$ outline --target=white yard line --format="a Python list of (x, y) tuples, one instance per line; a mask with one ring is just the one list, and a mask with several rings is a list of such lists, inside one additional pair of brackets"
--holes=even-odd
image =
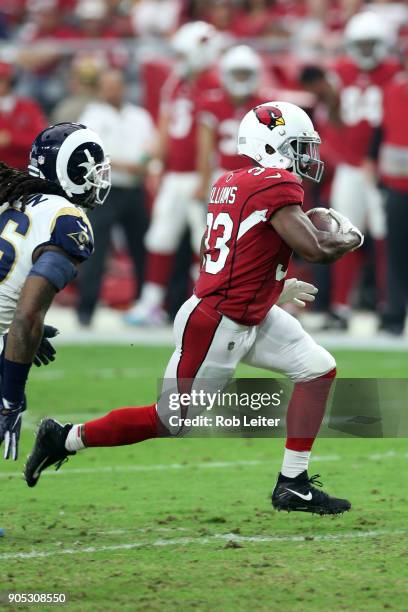
[(158, 539), (151, 541), (141, 541), (99, 546), (45, 550), (32, 550), (28, 552), (6, 553), (0, 554), (0, 560), (27, 559), (43, 558), (61, 555), (81, 555), (119, 551), (125, 551), (145, 547), (161, 547), (216, 544), (220, 542), (251, 543), (265, 544), (277, 542), (304, 542), (315, 541), (319, 542), (374, 538), (379, 537), (405, 534), (404, 530), (374, 530), (369, 531), (329, 534), (313, 534), (302, 536), (272, 536), (264, 535), (242, 536), (234, 533), (218, 534), (201, 537), (182, 537), (167, 539)]
[[(232, 468), (241, 466), (248, 467), (270, 464), (271, 462), (254, 460), (247, 461), (225, 462), (209, 462), (186, 464), (175, 463), (163, 464), (137, 465), (102, 466), (97, 468), (68, 468), (57, 472), (54, 470), (44, 472), (41, 476), (54, 476), (60, 474), (93, 474), (100, 473), (137, 472), (167, 471), (187, 469), (204, 469), (211, 468), (215, 469), (226, 468)], [(18, 477), (22, 476), (21, 472), (11, 472), (7, 473), (0, 473), (0, 478)]]
[[(158, 464), (136, 465), (131, 464), (125, 465), (104, 466), (93, 468), (64, 468), (60, 471), (56, 471), (52, 469), (43, 473), (42, 476), (54, 476), (90, 474), (106, 474), (138, 472), (171, 471), (189, 469), (226, 469), (240, 467), (248, 467), (269, 466), (273, 467), (273, 459), (269, 460), (245, 460), (193, 463), (180, 463)], [(402, 459), (408, 459), (408, 453), (397, 453), (394, 451), (389, 451), (385, 453), (377, 453), (365, 456), (354, 457), (356, 462), (363, 461), (374, 461), (399, 458)], [(337, 455), (312, 456), (312, 462), (331, 462), (342, 461), (344, 457)], [(0, 479), (22, 477), (22, 472), (15, 472), (10, 472), (0, 473)]]
[(150, 376), (155, 379), (157, 378), (157, 369), (153, 367), (151, 368), (93, 368), (80, 371), (73, 369), (61, 369), (55, 368), (36, 370), (32, 370), (30, 377), (30, 381), (44, 381), (63, 380), (75, 378), (76, 380), (80, 376), (85, 376), (87, 379), (92, 378), (107, 380), (116, 379), (122, 379), (126, 378), (131, 379), (145, 378)]

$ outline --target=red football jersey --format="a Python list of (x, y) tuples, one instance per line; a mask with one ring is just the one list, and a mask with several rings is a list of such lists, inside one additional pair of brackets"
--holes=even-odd
[(292, 251), (269, 222), (275, 211), (284, 206), (303, 203), (303, 190), (300, 180), (292, 173), (286, 170), (251, 167), (224, 174), (213, 186), (208, 209), (204, 256), (199, 278), (194, 292), (221, 313), (244, 325), (257, 325), (264, 319), (269, 310), (276, 302), (282, 290)]
[(29, 153), (33, 140), (47, 125), (47, 121), (40, 107), (35, 100), (28, 98), (13, 96), (9, 96), (0, 101), (0, 131), (8, 133), (9, 143), (0, 146), (0, 159), (9, 165), (18, 169), (24, 170), (27, 166)]
[(237, 145), (239, 125), (245, 114), (255, 107), (268, 100), (257, 96), (252, 96), (243, 104), (238, 106), (234, 104), (230, 95), (223, 88), (217, 88), (206, 92), (200, 104), (198, 114), (198, 119), (214, 128), (216, 136), (217, 154), (217, 161), (218, 167), (224, 170), (235, 170), (245, 165), (245, 159), (241, 156), (237, 154)]
[(400, 68), (399, 64), (393, 60), (386, 60), (372, 70), (368, 71), (361, 70), (351, 59), (343, 58), (338, 61), (334, 68), (339, 80), (340, 110), (342, 125), (338, 130), (337, 145), (337, 150), (342, 161), (351, 165), (359, 166), (367, 154), (373, 134), (373, 129), (381, 124), (383, 113), (383, 92), (384, 88)]
[(207, 89), (215, 86), (215, 82), (210, 72), (199, 76), (193, 81), (179, 79), (175, 75), (171, 75), (165, 84), (163, 89), (161, 110), (169, 116), (168, 150), (166, 160), (166, 167), (167, 171), (184, 172), (191, 172), (196, 170), (196, 144), (197, 110), (200, 98)]

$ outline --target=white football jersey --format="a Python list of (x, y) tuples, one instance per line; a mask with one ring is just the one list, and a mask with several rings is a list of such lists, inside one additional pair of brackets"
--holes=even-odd
[(84, 211), (61, 196), (39, 194), (28, 197), (24, 211), (17, 207), (0, 207), (0, 334), (3, 335), (8, 330), (12, 320), (19, 296), (25, 281), (33, 265), (32, 256), (37, 247), (47, 245), (54, 245), (59, 247), (77, 260), (82, 261), (86, 260), (93, 252), (93, 235), (91, 225)]

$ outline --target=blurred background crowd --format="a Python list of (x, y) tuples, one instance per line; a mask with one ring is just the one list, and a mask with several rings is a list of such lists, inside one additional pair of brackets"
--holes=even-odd
[(322, 138), (321, 154), (327, 166), (321, 185), (306, 185), (306, 207), (332, 206), (347, 216), (366, 233), (365, 247), (331, 266), (310, 266), (294, 259), (289, 275), (316, 283), (320, 290), (313, 309), (321, 314), (322, 329), (347, 330), (354, 309), (376, 312), (379, 328), (392, 335), (403, 334), (408, 296), (408, 68), (408, 2), (339, 0), (0, 0), (0, 159), (16, 167), (25, 168), (32, 139), (46, 124), (70, 121), (82, 122), (100, 132), (112, 162), (112, 191), (106, 204), (90, 214), (95, 233), (96, 253), (85, 266), (78, 281), (59, 295), (60, 304), (75, 308), (80, 325), (89, 326), (99, 304), (122, 310), (126, 325), (165, 325), (192, 290), (199, 264), (198, 255), (205, 224), (205, 202), (215, 176), (248, 163), (235, 153), (238, 122), (251, 107), (274, 98), (294, 102), (310, 113)]

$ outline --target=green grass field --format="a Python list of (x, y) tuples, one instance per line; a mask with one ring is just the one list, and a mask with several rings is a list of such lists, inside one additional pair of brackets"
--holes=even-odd
[[(29, 405), (21, 448), (21, 458), (17, 463), (1, 462), (1, 525), (7, 533), (0, 541), (0, 592), (67, 592), (67, 610), (203, 610), (214, 611), (284, 610), (291, 611), (408, 609), (407, 531), (408, 509), (408, 450), (406, 440), (325, 439), (317, 442), (311, 474), (320, 473), (327, 490), (352, 501), (353, 511), (336, 519), (274, 512), (268, 499), (281, 463), (283, 440), (249, 439), (199, 439), (155, 440), (132, 447), (83, 451), (59, 471), (44, 475), (37, 488), (28, 490), (20, 474), (38, 422), (44, 415), (81, 422), (119, 406), (151, 403), (170, 349), (155, 347), (61, 347), (54, 365), (33, 371), (29, 385)], [(342, 377), (406, 377), (407, 353), (337, 352), (338, 369)], [(255, 377), (255, 371), (243, 366), (237, 374)]]

